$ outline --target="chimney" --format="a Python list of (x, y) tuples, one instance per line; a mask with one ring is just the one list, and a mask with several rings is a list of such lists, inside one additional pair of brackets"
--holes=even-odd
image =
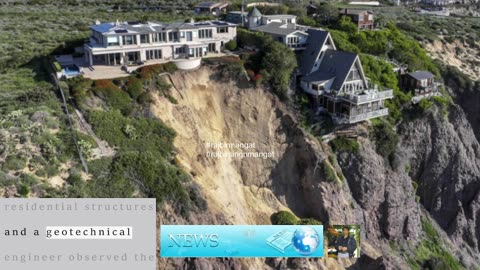
[(119, 26), (120, 24), (119, 20), (117, 19), (115, 23), (115, 26)]
[(100, 21), (98, 19), (95, 21), (95, 25), (99, 25), (100, 23)]
[(190, 18), (190, 23), (194, 23), (195, 21), (193, 17)]

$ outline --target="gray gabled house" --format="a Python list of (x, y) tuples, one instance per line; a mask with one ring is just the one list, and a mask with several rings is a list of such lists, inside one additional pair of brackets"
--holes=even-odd
[(388, 110), (385, 106), (384, 101), (393, 97), (393, 89), (386, 89), (380, 92), (376, 84), (372, 87), (364, 73), (359, 56), (353, 53), (338, 51), (329, 32), (321, 29), (313, 28), (296, 24), (294, 15), (279, 15), (263, 16), (255, 7), (248, 15), (248, 25), (250, 30), (265, 33), (296, 51), (298, 59), (298, 75), (302, 89), (310, 95), (315, 107), (328, 112), (338, 124), (353, 123), (377, 117), (388, 115)]
[(385, 107), (384, 101), (393, 97), (393, 89), (386, 89), (383, 91), (379, 91), (376, 85), (372, 87), (364, 73), (359, 56), (357, 54), (346, 52), (336, 50), (335, 46), (328, 32), (318, 29), (310, 29), (306, 32), (310, 35), (305, 49), (299, 56), (299, 70), (302, 76), (300, 85), (303, 90), (311, 95), (313, 102), (316, 107), (321, 108), (332, 116), (336, 123), (344, 124), (353, 123), (378, 117), (388, 115), (388, 108)]

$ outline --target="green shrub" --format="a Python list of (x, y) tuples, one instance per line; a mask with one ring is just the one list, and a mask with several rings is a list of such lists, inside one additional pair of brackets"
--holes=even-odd
[(60, 62), (54, 61), (53, 64), (55, 68), (56, 72), (61, 72), (62, 70), (61, 65), (58, 63)]
[(360, 149), (360, 145), (357, 140), (353, 139), (346, 138), (345, 136), (340, 136), (329, 142), (334, 152), (347, 152), (358, 153)]
[(167, 91), (171, 89), (172, 85), (166, 81), (164, 77), (159, 77), (161, 78), (157, 78), (156, 83), (156, 88), (160, 91), (165, 93)]
[(226, 50), (232, 51), (236, 50), (237, 46), (237, 42), (235, 40), (231, 40), (229, 41), (224, 45)]
[(305, 218), (299, 219), (289, 211), (279, 211), (273, 214), (272, 214), (270, 218), (273, 225), (320, 225), (323, 224), (319, 221), (315, 219), (311, 218)]
[(434, 96), (433, 98), (432, 96), (432, 101), (439, 105), (443, 108), (447, 108), (450, 104), (449, 100), (446, 98), (442, 96)]
[(149, 104), (153, 102), (153, 99), (150, 93), (148, 92), (143, 92), (137, 99), (137, 100), (140, 104), (145, 105)]
[(327, 181), (332, 182), (336, 181), (337, 179), (335, 172), (331, 165), (325, 160), (322, 163), (322, 167), (325, 177)]
[(443, 244), (441, 239), (432, 224), (426, 219), (422, 219), (422, 226), (426, 236), (426, 239), (422, 240), (416, 248), (415, 251), (414, 258), (410, 258), (408, 261), (412, 269), (423, 269), (423, 266), (429, 265), (431, 269), (448, 270), (460, 270), (465, 268), (462, 265), (448, 250)]
[(297, 223), (297, 225), (320, 225), (323, 224), (319, 221), (315, 219), (311, 218), (303, 218), (305, 219), (300, 219)]
[(221, 65), (220, 69), (219, 76), (221, 80), (226, 81), (233, 80), (237, 80), (243, 75), (244, 71), (244, 70), (242, 62), (227, 62)]
[(433, 105), (433, 103), (427, 98), (425, 98), (421, 100), (418, 104), (419, 108), (420, 108), (421, 112), (425, 112), (429, 110)]
[(112, 109), (117, 109), (121, 111), (125, 115), (129, 115), (132, 110), (131, 98), (127, 93), (123, 91), (110, 80), (97, 80), (94, 85), (93, 92), (98, 96), (104, 100)]
[(7, 157), (3, 165), (3, 169), (6, 170), (21, 170), (26, 167), (27, 163), (26, 165), (27, 162), (25, 158), (18, 155), (11, 155)]
[(30, 187), (24, 184), (23, 184), (19, 186), (17, 192), (18, 190), (18, 194), (19, 194), (23, 197), (27, 197), (29, 195), (30, 191)]
[(272, 224), (277, 225), (293, 225), (297, 224), (298, 219), (291, 213), (287, 211), (280, 211), (271, 215), (271, 220)]
[(390, 161), (390, 164), (393, 164), (394, 156), (396, 152), (397, 148), (397, 144), (399, 140), (397, 135), (392, 126), (389, 122), (383, 121), (376, 121), (373, 126), (373, 139), (375, 140), (377, 153), (386, 158)]
[(168, 96), (166, 96), (169, 101), (173, 104), (178, 104), (178, 102), (172, 95), (168, 94), (166, 95)]
[[(123, 116), (117, 109), (105, 112), (99, 111), (94, 111), (88, 115), (88, 119), (94, 129), (95, 133), (102, 139), (107, 141), (111, 145), (118, 147), (125, 151), (138, 151), (142, 152), (147, 151), (155, 151), (160, 153), (165, 156), (169, 156), (173, 150), (173, 139), (175, 136), (175, 132), (156, 119), (144, 118), (137, 118), (133, 119)], [(125, 133), (123, 128), (128, 125), (134, 126), (137, 135), (135, 139), (129, 138)]]
[(142, 81), (132, 76), (128, 79), (126, 86), (126, 89), (129, 94), (133, 99), (137, 99), (141, 94), (143, 90), (143, 86)]
[(147, 80), (151, 80), (154, 76), (158, 75), (158, 74), (166, 72), (171, 73), (176, 72), (177, 68), (175, 64), (171, 62), (168, 62), (168, 63), (152, 65), (145, 66), (141, 68), (137, 71), (141, 79)]

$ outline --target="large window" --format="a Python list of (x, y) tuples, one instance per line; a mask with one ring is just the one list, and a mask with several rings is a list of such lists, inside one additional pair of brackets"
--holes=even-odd
[(136, 44), (136, 36), (132, 35), (124, 35), (126, 36), (122, 36), (123, 45), (131, 45)]
[(288, 39), (287, 43), (290, 44), (298, 44), (299, 42), (299, 38), (297, 37), (288, 37)]
[(184, 47), (177, 47), (179, 48), (175, 48), (175, 54), (185, 54), (186, 52), (186, 48)]
[(155, 33), (152, 35), (152, 39), (154, 43), (160, 43), (167, 42), (167, 37), (166, 32), (161, 32), (159, 33)]
[(217, 33), (228, 33), (228, 27), (218, 27), (217, 29)]
[(146, 56), (147, 60), (157, 59), (161, 59), (162, 57), (162, 51), (160, 50), (147, 50), (146, 52)]
[(200, 29), (199, 32), (199, 39), (203, 39), (212, 38), (212, 29)]
[(140, 37), (140, 43), (144, 44), (145, 43), (150, 43), (149, 36), (149, 34), (141, 34)]
[(169, 32), (168, 34), (168, 38), (170, 42), (179, 42), (178, 33), (179, 32)]
[(118, 46), (120, 45), (119, 41), (119, 37), (117, 36), (108, 36), (107, 38), (107, 42), (108, 46)]

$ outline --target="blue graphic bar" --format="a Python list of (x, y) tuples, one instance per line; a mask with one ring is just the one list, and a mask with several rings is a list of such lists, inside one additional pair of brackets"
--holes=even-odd
[(163, 257), (324, 257), (323, 225), (162, 225), (160, 237), (160, 256)]

